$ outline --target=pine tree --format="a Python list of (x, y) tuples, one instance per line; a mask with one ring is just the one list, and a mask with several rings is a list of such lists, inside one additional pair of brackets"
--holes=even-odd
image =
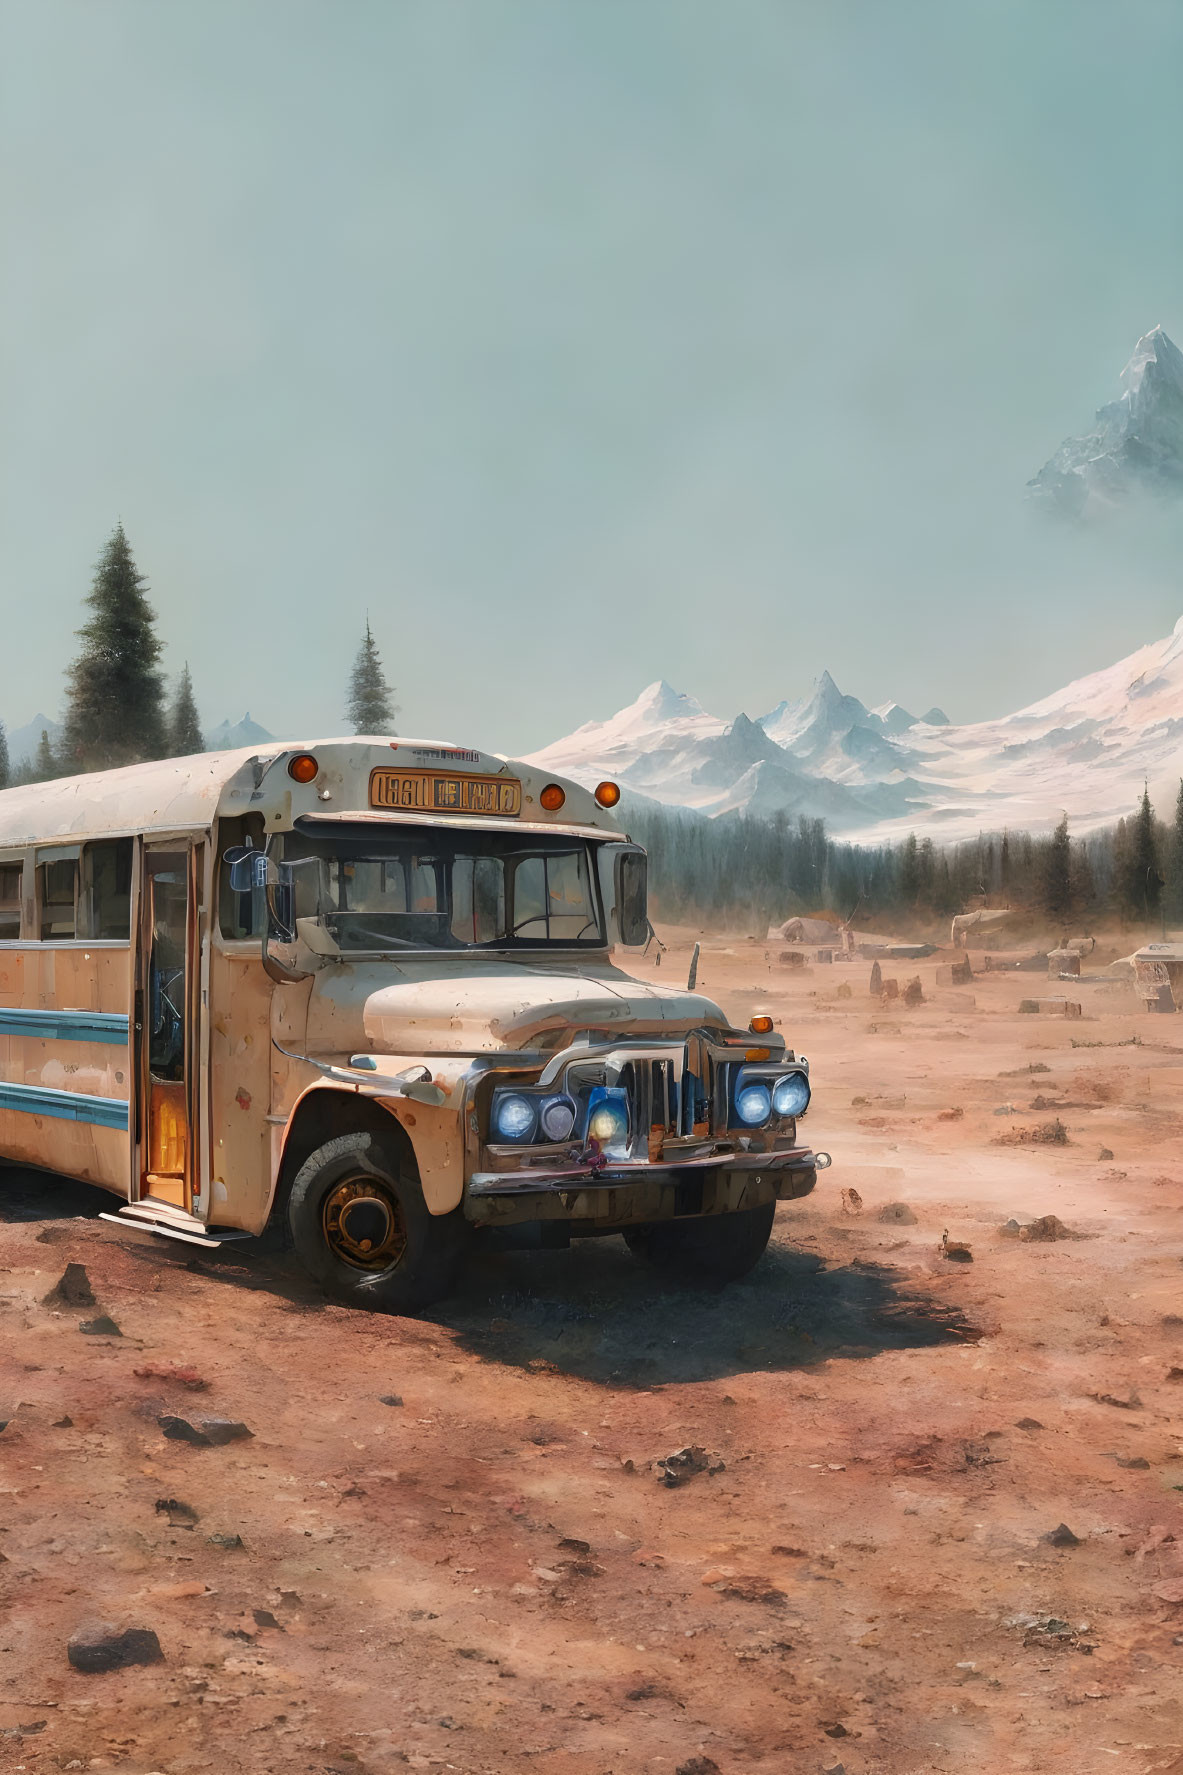
[(43, 782), (56, 778), (61, 774), (59, 762), (54, 753), (47, 730), (43, 728), (32, 766), (32, 782)]
[(1053, 834), (1043, 858), (1040, 885), (1040, 897), (1042, 908), (1048, 915), (1057, 920), (1067, 918), (1072, 910), (1071, 849), (1068, 828), (1068, 815), (1064, 813)]
[(103, 769), (162, 756), (167, 748), (162, 679), (158, 667), (161, 645), (154, 628), (154, 614), (145, 594), (146, 582), (138, 572), (123, 527), (118, 524), (100, 558), (87, 601), (94, 613), (78, 632), (82, 647), (69, 672), (70, 694), (63, 738), (63, 755), (73, 770)]
[(380, 659), (367, 617), (365, 633), (353, 666), (349, 687), (347, 713), (355, 734), (391, 734), (397, 711), (392, 691), (385, 678)]
[(6, 731), (3, 721), (0, 721), (0, 789), (8, 787), (11, 782), (11, 771), (9, 751)]
[(1142, 912), (1148, 922), (1156, 916), (1161, 902), (1163, 879), (1160, 873), (1154, 816), (1147, 785), (1134, 824), (1130, 858), (1129, 902), (1136, 913)]
[(188, 662), (186, 662), (178, 680), (173, 702), (169, 715), (169, 750), (172, 757), (185, 757), (202, 752), (206, 748), (195, 701)]

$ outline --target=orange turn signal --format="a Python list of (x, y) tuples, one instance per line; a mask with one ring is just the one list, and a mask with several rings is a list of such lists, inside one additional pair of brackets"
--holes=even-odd
[(619, 802), (621, 792), (619, 787), (616, 783), (609, 781), (602, 781), (594, 791), (595, 799), (600, 806), (607, 808), (614, 807)]
[(767, 1034), (772, 1032), (774, 1028), (774, 1022), (772, 1017), (766, 1014), (759, 1014), (752, 1017), (749, 1024), (749, 1031), (754, 1034)]
[(293, 780), (301, 784), (310, 784), (318, 774), (319, 766), (316, 757), (309, 753), (298, 753), (289, 760), (288, 773)]
[(564, 789), (557, 783), (549, 783), (541, 791), (539, 799), (541, 806), (548, 811), (558, 811), (563, 807), (566, 798)]

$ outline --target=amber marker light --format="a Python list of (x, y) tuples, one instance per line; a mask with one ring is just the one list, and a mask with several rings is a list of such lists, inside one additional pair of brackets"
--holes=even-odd
[(561, 786), (556, 783), (549, 783), (542, 789), (539, 798), (541, 806), (547, 811), (557, 811), (561, 809), (566, 801), (565, 792)]
[(774, 1028), (774, 1021), (772, 1017), (766, 1014), (759, 1014), (752, 1017), (749, 1024), (749, 1031), (754, 1034), (767, 1034), (772, 1032)]
[(616, 783), (609, 781), (602, 781), (594, 791), (595, 799), (599, 805), (605, 808), (611, 808), (618, 804), (621, 792), (619, 787)]
[(291, 758), (287, 767), (289, 776), (295, 781), (301, 784), (310, 784), (318, 774), (319, 766), (316, 757), (309, 753), (298, 753)]

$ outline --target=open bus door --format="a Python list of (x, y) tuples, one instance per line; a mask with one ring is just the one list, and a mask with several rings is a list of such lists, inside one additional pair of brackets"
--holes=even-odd
[(200, 1192), (200, 1047), (201, 961), (199, 917), (204, 849), (202, 842), (173, 840), (159, 846), (145, 844), (135, 991), (136, 1065), (136, 1107), (132, 1201), (168, 1206), (188, 1217)]

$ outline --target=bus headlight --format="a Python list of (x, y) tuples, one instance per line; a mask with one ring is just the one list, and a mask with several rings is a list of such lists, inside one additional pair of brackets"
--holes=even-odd
[(552, 1143), (565, 1142), (572, 1134), (576, 1117), (575, 1105), (564, 1095), (544, 1100), (539, 1117), (541, 1133), (545, 1140)]
[(772, 1105), (776, 1115), (787, 1118), (795, 1118), (805, 1113), (810, 1101), (811, 1091), (807, 1075), (801, 1072), (793, 1072), (775, 1081), (772, 1093)]
[(735, 1113), (738, 1120), (746, 1127), (757, 1127), (768, 1121), (772, 1112), (772, 1094), (765, 1083), (750, 1082), (742, 1085), (735, 1097)]
[(495, 1096), (491, 1117), (493, 1132), (498, 1139), (509, 1142), (522, 1143), (529, 1141), (533, 1136), (537, 1125), (537, 1111), (535, 1105), (528, 1097), (515, 1093), (499, 1093)]
[(604, 1151), (627, 1149), (629, 1134), (629, 1115), (628, 1092), (622, 1089), (598, 1086), (593, 1088), (589, 1095), (586, 1134), (589, 1139), (595, 1139)]

